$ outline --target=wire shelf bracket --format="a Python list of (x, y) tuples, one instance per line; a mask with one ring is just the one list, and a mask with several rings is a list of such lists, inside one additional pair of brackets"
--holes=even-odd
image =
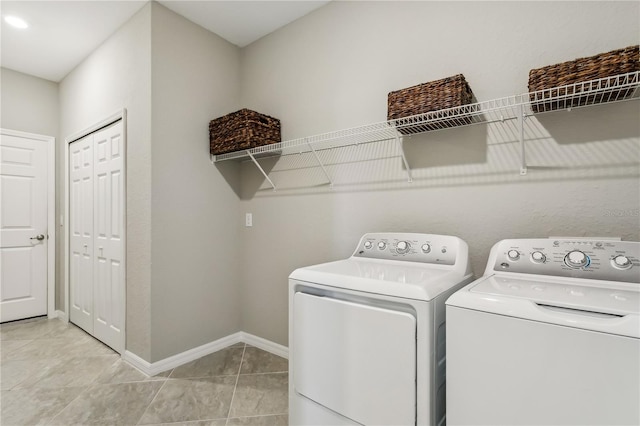
[(264, 170), (256, 159), (254, 155), (251, 151), (252, 150), (247, 150), (246, 152), (256, 166), (263, 175), (267, 180), (272, 187), (274, 192), (277, 190), (275, 185)]
[(413, 181), (410, 165), (409, 167), (409, 165), (404, 151), (403, 142), (403, 138), (398, 134), (395, 139), (397, 143), (407, 174), (407, 179), (408, 183), (414, 182)]
[(328, 181), (330, 187), (333, 188), (333, 182), (323, 163), (322, 162), (319, 157), (311, 142), (307, 142), (308, 146), (310, 150), (313, 154), (315, 158), (322, 170), (324, 174)]
[(521, 165), (520, 166), (520, 175), (525, 176), (527, 173), (526, 153), (525, 149), (524, 126), (524, 122), (527, 117), (526, 117), (523, 104), (520, 104), (518, 108), (518, 116), (519, 132), (520, 154)]

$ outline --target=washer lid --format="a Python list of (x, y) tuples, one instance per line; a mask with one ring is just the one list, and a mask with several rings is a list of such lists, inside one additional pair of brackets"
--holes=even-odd
[(546, 281), (496, 276), (494, 275), (480, 282), (471, 288), (470, 292), (482, 293), (500, 296), (507, 296), (532, 300), (539, 304), (554, 305), (580, 310), (610, 314), (621, 315), (632, 313), (638, 313), (640, 309), (640, 292), (631, 290), (622, 286), (618, 288), (604, 287), (593, 285), (588, 285), (571, 282)]
[(637, 285), (587, 280), (555, 279), (540, 277), (533, 279), (525, 279), (508, 276), (492, 275), (478, 280), (453, 295), (446, 302), (448, 306), (454, 306), (532, 320), (632, 337), (640, 338), (640, 289)]
[(431, 300), (445, 291), (466, 280), (470, 280), (472, 274), (464, 275), (445, 265), (423, 264), (411, 262), (353, 258), (296, 269), (290, 276), (291, 279), (351, 290), (421, 300)]

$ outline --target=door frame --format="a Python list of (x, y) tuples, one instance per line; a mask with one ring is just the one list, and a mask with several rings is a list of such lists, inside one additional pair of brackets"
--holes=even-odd
[(55, 216), (56, 184), (55, 179), (56, 175), (55, 160), (55, 137), (2, 128), (0, 128), (0, 134), (3, 135), (35, 140), (47, 143), (47, 229), (47, 289), (47, 318), (54, 318), (58, 315), (55, 309), (55, 292), (56, 284), (55, 280), (56, 250), (56, 225)]
[(123, 329), (121, 345), (123, 354), (126, 348), (126, 299), (127, 277), (127, 251), (126, 247), (127, 238), (126, 234), (127, 222), (127, 175), (126, 171), (127, 165), (127, 110), (124, 108), (83, 130), (75, 133), (70, 136), (65, 138), (64, 149), (64, 178), (65, 182), (64, 219), (64, 251), (65, 255), (64, 270), (64, 286), (65, 292), (64, 303), (65, 321), (69, 323), (70, 313), (70, 264), (69, 209), (70, 198), (69, 189), (69, 175), (70, 167), (69, 160), (70, 144), (84, 137), (119, 121), (122, 121), (123, 155), (123, 168), (124, 174), (123, 197), (124, 220), (123, 225), (123, 266), (125, 273), (125, 290), (123, 293), (121, 302), (122, 304), (122, 318)]

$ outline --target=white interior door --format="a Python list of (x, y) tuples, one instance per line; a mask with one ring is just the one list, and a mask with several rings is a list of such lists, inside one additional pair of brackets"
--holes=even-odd
[(69, 159), (70, 203), (69, 207), (70, 239), (70, 275), (69, 279), (70, 289), (70, 321), (82, 328), (89, 333), (93, 335), (93, 316), (94, 308), (93, 304), (94, 234), (94, 216), (93, 212), (94, 198), (94, 174), (93, 170), (94, 156), (93, 134), (70, 144)]
[(294, 294), (293, 309), (293, 331), (292, 354), (294, 390), (308, 399), (360, 424), (367, 425), (416, 425), (416, 318), (409, 313), (298, 292)]
[(0, 139), (0, 307), (2, 322), (47, 314), (47, 281), (48, 223), (47, 156), (48, 148), (46, 142), (25, 137), (3, 135)]
[(123, 342), (125, 275), (123, 264), (124, 250), (124, 214), (123, 145), (122, 124), (117, 124), (94, 134), (94, 221), (95, 247), (94, 270), (94, 336), (117, 350), (121, 347)]

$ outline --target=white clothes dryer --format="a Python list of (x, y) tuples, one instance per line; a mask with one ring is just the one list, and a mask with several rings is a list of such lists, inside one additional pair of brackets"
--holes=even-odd
[(453, 295), (447, 300), (447, 421), (449, 425), (640, 425), (640, 243), (595, 239), (557, 239), (503, 239), (492, 248), (484, 276)]
[(347, 259), (298, 269), (289, 276), (289, 420), (291, 425), (427, 425), (443, 424), (445, 417), (445, 299), (472, 280), (466, 243), (457, 237), (409, 233), (372, 233), (363, 236), (352, 256)]

